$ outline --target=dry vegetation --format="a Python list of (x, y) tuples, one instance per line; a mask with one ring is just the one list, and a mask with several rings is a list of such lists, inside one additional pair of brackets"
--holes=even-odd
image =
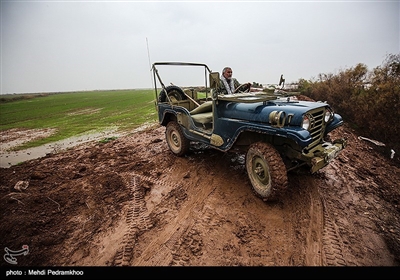
[[(352, 68), (340, 71), (336, 74), (319, 74), (318, 79), (314, 81), (299, 80), (299, 86), (301, 93), (317, 100), (327, 101), (338, 113), (342, 115), (346, 123), (350, 124), (356, 128), (360, 134), (380, 141), (386, 144), (386, 148), (382, 150), (386, 155), (390, 154), (391, 148), (400, 155), (400, 143), (397, 138), (400, 132), (400, 54), (391, 54), (386, 57), (381, 66), (375, 68), (371, 71), (368, 70), (367, 66), (361, 63)], [(395, 161), (400, 164), (400, 157), (396, 156)]]

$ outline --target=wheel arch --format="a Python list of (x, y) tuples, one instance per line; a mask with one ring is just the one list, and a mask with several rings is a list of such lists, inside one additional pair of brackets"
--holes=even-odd
[(293, 139), (281, 135), (273, 134), (267, 131), (258, 130), (252, 129), (246, 129), (241, 131), (240, 131), (238, 135), (234, 141), (233, 146), (238, 147), (249, 147), (252, 143), (262, 142), (271, 144), (279, 149), (279, 147), (288, 146), (292, 147), (294, 149), (298, 149), (299, 147)]
[(166, 126), (170, 121), (174, 121), (177, 122), (177, 116), (173, 113), (169, 111), (164, 111), (163, 117), (162, 118), (160, 122), (161, 125)]

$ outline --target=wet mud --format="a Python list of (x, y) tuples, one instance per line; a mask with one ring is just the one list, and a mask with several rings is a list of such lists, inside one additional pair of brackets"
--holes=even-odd
[(165, 141), (164, 128), (154, 124), (141, 131), (129, 133), (109, 142), (92, 141), (16, 165), (0, 168), (1, 248), (20, 250), (24, 244), (29, 246), (29, 254), (18, 257), (18, 265), (28, 266), (266, 266), (398, 266), (400, 253), (400, 214), (399, 209), (400, 187), (400, 168), (388, 158), (381, 155), (368, 143), (359, 139), (349, 127), (338, 128), (333, 135), (348, 138), (348, 146), (331, 164), (313, 175), (302, 169), (288, 173), (289, 187), (279, 202), (270, 203), (264, 202), (253, 194), (244, 164), (244, 154), (224, 153), (194, 144), (186, 157), (176, 157), (170, 152)]

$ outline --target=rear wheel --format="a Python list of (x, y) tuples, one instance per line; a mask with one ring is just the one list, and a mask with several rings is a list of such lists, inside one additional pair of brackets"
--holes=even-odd
[(254, 193), (265, 201), (276, 201), (286, 188), (288, 183), (286, 167), (281, 157), (275, 148), (267, 143), (259, 142), (251, 145), (246, 155), (246, 167), (249, 178), (251, 182)]
[(166, 129), (166, 140), (168, 145), (170, 149), (174, 154), (178, 156), (182, 156), (186, 154), (189, 150), (190, 146), (190, 142), (184, 135), (182, 129), (178, 123), (174, 121), (172, 121), (167, 124)]

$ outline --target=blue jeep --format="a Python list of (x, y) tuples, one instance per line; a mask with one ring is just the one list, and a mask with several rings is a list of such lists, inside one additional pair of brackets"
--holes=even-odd
[[(343, 124), (342, 117), (334, 112), (328, 104), (321, 102), (300, 101), (286, 92), (277, 90), (270, 92), (263, 90), (256, 91), (250, 88), (236, 90), (235, 94), (223, 95), (217, 95), (214, 89), (219, 85), (220, 73), (212, 72), (207, 65), (199, 63), (169, 62), (156, 62), (152, 66), (159, 123), (166, 127), (166, 141), (171, 151), (178, 156), (183, 156), (189, 151), (191, 142), (201, 143), (218, 150), (225, 152), (238, 149), (246, 151), (245, 165), (254, 193), (265, 201), (277, 200), (288, 184), (287, 172), (301, 166), (306, 166), (312, 174), (327, 165), (345, 146), (346, 142), (343, 138), (329, 142), (325, 140), (330, 132)], [(164, 66), (181, 66), (200, 67), (204, 68), (204, 86), (190, 87), (181, 87), (173, 84), (166, 86), (163, 82), (158, 70)]]

